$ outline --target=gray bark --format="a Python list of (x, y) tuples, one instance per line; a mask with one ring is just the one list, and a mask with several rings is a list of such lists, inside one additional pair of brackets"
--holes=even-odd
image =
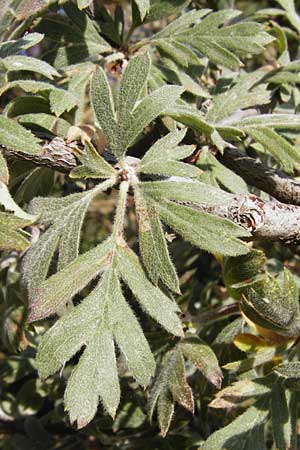
[(223, 156), (219, 153), (217, 157), (220, 162), (240, 176), (249, 184), (271, 195), (271, 196), (284, 203), (298, 205), (300, 206), (300, 183), (297, 182), (291, 177), (279, 170), (275, 170), (267, 166), (256, 159), (249, 157), (237, 149), (233, 148), (225, 149)]
[[(220, 157), (220, 161), (240, 175), (249, 183), (271, 194), (282, 202), (275, 200), (265, 201), (254, 195), (229, 195), (229, 201), (222, 206), (211, 207), (197, 206), (195, 207), (215, 215), (231, 220), (250, 231), (254, 239), (262, 239), (282, 242), (286, 244), (300, 244), (300, 205), (300, 185), (291, 178), (278, 171), (272, 170), (256, 160), (245, 156), (235, 149), (229, 149)], [(14, 152), (0, 145), (0, 150), (7, 156), (30, 161), (37, 165), (55, 169), (68, 174), (78, 163), (75, 155), (82, 149), (81, 143), (76, 142), (68, 143), (58, 137), (50, 141), (45, 142), (41, 154), (37, 155), (29, 155), (19, 152)], [(104, 152), (102, 156), (111, 161), (111, 154)]]
[(78, 165), (75, 154), (80, 151), (80, 144), (75, 142), (68, 143), (61, 138), (57, 137), (50, 141), (45, 141), (42, 147), (41, 153), (37, 155), (32, 155), (12, 150), (0, 144), (0, 150), (5, 157), (20, 159), (25, 161), (29, 161), (39, 166), (46, 166), (64, 173), (68, 173)]
[(276, 200), (264, 201), (260, 198), (254, 195), (232, 195), (230, 200), (221, 206), (208, 207), (202, 206), (196, 207), (202, 210), (221, 217), (226, 218), (240, 225), (252, 233), (253, 239), (261, 239), (275, 241), (280, 241), (286, 244), (300, 245), (300, 207), (295, 205), (287, 205)]

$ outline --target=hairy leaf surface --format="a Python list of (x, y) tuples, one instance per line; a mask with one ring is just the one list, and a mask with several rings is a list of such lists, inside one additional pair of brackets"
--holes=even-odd
[(127, 149), (134, 141), (147, 125), (159, 115), (163, 110), (167, 101), (172, 104), (177, 100), (183, 91), (182, 87), (176, 86), (165, 86), (157, 90), (145, 97), (136, 105), (138, 99), (142, 88), (146, 83), (150, 68), (150, 62), (149, 55), (141, 53), (134, 57), (129, 63), (124, 72), (122, 79), (117, 102), (115, 106), (110, 87), (106, 76), (103, 70), (99, 67), (94, 77), (91, 90), (93, 106), (96, 118), (104, 133), (107, 138), (111, 150), (119, 159), (123, 156)]

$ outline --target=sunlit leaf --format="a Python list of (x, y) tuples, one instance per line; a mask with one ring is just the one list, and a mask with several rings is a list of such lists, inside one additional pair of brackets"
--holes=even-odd
[(39, 144), (40, 140), (34, 136), (31, 132), (27, 130), (13, 120), (0, 115), (0, 143), (6, 146), (10, 149), (30, 154), (37, 154), (40, 152), (41, 148)]
[(150, 277), (156, 285), (160, 278), (170, 290), (180, 293), (179, 282), (175, 268), (169, 255), (166, 241), (161, 223), (155, 207), (152, 202), (143, 195), (141, 190), (137, 188), (135, 190), (135, 200), (139, 229), (139, 244), (142, 257)]
[(161, 219), (188, 241), (204, 250), (213, 253), (217, 252), (225, 255), (236, 256), (248, 253), (248, 248), (237, 238), (247, 237), (248, 233), (240, 227), (225, 219), (213, 216), (205, 212), (199, 211), (189, 207), (179, 205), (169, 201), (161, 201), (158, 208)]
[(100, 67), (94, 76), (91, 89), (93, 106), (96, 118), (104, 133), (107, 138), (111, 150), (117, 157), (121, 157), (147, 125), (159, 115), (165, 107), (165, 102), (174, 103), (181, 94), (183, 90), (180, 86), (165, 86), (145, 97), (136, 105), (138, 99), (142, 88), (145, 85), (150, 68), (150, 60), (148, 55), (141, 53), (134, 57), (125, 69), (121, 84), (118, 100), (115, 107), (110, 87), (104, 71)]
[(177, 304), (166, 296), (159, 288), (154, 286), (148, 279), (142, 267), (134, 253), (128, 248), (119, 248), (118, 253), (117, 267), (124, 280), (138, 301), (141, 307), (162, 326), (171, 333), (177, 336), (182, 336), (183, 334), (181, 322), (176, 313), (179, 311)]

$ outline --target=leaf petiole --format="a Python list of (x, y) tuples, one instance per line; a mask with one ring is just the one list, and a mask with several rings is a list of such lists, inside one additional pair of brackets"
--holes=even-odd
[(129, 186), (129, 181), (121, 181), (120, 185), (118, 202), (116, 210), (115, 218), (111, 238), (116, 241), (116, 244), (123, 244), (124, 240), (123, 236), (124, 230), (124, 223), (127, 203), (127, 199)]

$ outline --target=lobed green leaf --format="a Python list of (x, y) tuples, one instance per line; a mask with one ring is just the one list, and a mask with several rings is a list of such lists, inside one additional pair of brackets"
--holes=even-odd
[(81, 255), (74, 261), (42, 283), (41, 285), (33, 288), (29, 314), (28, 319), (30, 322), (42, 319), (54, 314), (59, 308), (67, 304), (75, 294), (82, 290), (87, 284), (105, 270), (109, 262), (109, 255), (111, 248), (111, 242), (107, 240), (89, 251)]
[(135, 201), (139, 231), (139, 245), (142, 258), (145, 266), (153, 283), (157, 285), (160, 278), (170, 290), (180, 294), (179, 282), (176, 271), (169, 255), (166, 240), (160, 220), (154, 204), (147, 198), (143, 195), (141, 190), (137, 187), (135, 190)]
[(117, 254), (117, 268), (122, 277), (138, 301), (141, 307), (155, 320), (168, 331), (176, 336), (182, 336), (183, 334), (181, 322), (176, 313), (180, 310), (179, 309), (176, 303), (168, 298), (159, 288), (154, 286), (148, 279), (136, 255), (128, 248), (123, 248), (119, 247)]
[(189, 207), (179, 205), (169, 201), (161, 201), (157, 206), (161, 219), (177, 232), (185, 239), (194, 245), (202, 249), (212, 253), (217, 253), (229, 256), (236, 256), (248, 253), (248, 249), (246, 245), (237, 238), (248, 237), (248, 232), (230, 221), (229, 220), (217, 217), (202, 211), (197, 211)]

